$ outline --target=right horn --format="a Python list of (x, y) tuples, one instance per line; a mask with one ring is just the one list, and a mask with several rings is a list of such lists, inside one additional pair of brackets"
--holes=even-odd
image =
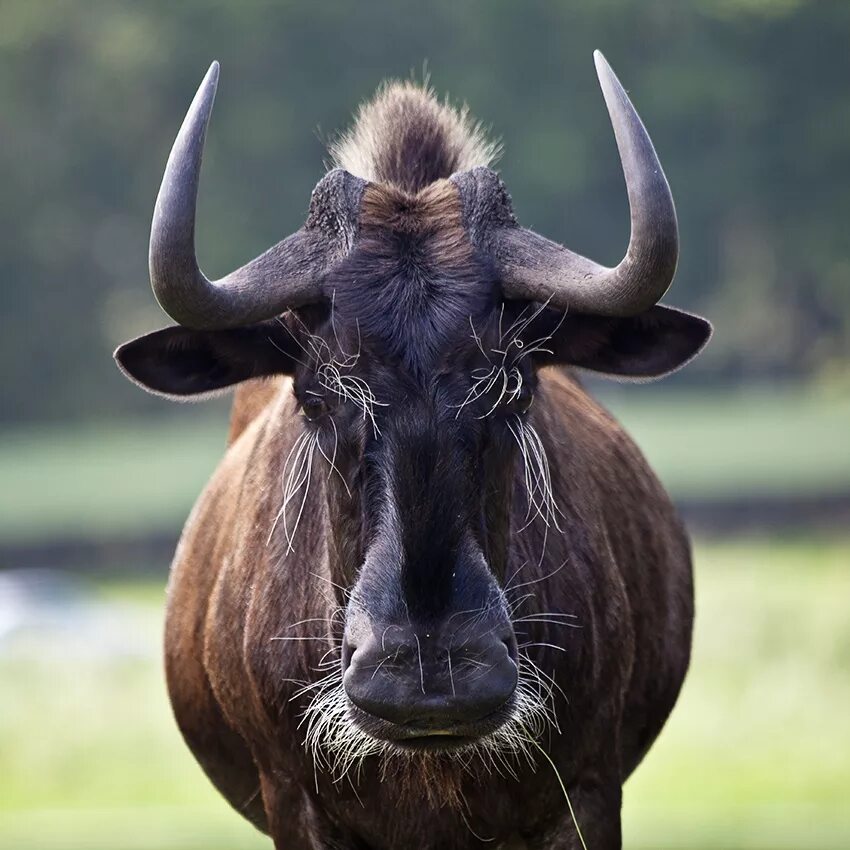
[(661, 299), (673, 280), (678, 260), (678, 230), (675, 209), (670, 189), (649, 136), (625, 91), (600, 51), (594, 51), (594, 58), (598, 76), (613, 127), (625, 178), (631, 212), (631, 232), (629, 246), (623, 259), (615, 268), (608, 268), (573, 252), (529, 230), (515, 226), (502, 229), (489, 242), (502, 279), (504, 296), (544, 302), (562, 310), (610, 316), (630, 316), (643, 312)]
[(208, 280), (197, 264), (194, 235), (197, 193), (205, 137), (218, 82), (219, 64), (213, 62), (194, 98), (171, 150), (156, 203), (150, 239), (149, 260), (151, 283), (159, 304), (178, 324), (198, 330), (225, 329), (251, 324), (321, 299), (321, 279), (328, 267), (350, 249), (364, 183), (341, 169), (330, 171), (315, 189), (306, 225), (255, 259), (217, 281)]

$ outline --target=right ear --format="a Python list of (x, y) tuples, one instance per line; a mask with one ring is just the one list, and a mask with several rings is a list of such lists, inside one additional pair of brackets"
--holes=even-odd
[(117, 348), (114, 357), (119, 368), (129, 379), (151, 393), (179, 400), (189, 400), (206, 397), (233, 385), (252, 378), (282, 374), (293, 374), (300, 355), (300, 348), (288, 329), (280, 321), (272, 320), (245, 327), (225, 330), (199, 331), (173, 326), (144, 335)]

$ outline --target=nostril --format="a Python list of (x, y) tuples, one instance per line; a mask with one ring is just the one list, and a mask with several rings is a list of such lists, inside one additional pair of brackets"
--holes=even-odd
[(357, 648), (348, 638), (345, 634), (342, 641), (341, 654), (342, 666), (344, 672), (351, 664), (352, 657)]
[(518, 646), (515, 634), (512, 631), (510, 634), (501, 638), (501, 643), (505, 645), (508, 656), (514, 663), (518, 663)]
[(355, 654), (362, 650), (368, 650), (374, 641), (374, 637), (370, 618), (362, 610), (356, 609), (347, 611), (341, 649), (341, 657), (343, 669), (347, 669), (351, 664)]

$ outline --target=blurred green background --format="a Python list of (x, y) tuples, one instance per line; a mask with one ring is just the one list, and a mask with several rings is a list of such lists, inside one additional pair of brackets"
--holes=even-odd
[(222, 81), (207, 147), (199, 211), (199, 256), (213, 276), (227, 271), (299, 226), (323, 164), (325, 143), (384, 77), (416, 74), (469, 106), (505, 143), (501, 169), (522, 222), (604, 262), (616, 262), (628, 238), (627, 204), (615, 147), (591, 63), (592, 48), (602, 49), (628, 88), (654, 139), (678, 202), (683, 254), (669, 302), (710, 316), (717, 335), (701, 359), (660, 386), (592, 385), (630, 429), (679, 503), (695, 533), (698, 615), (694, 662), (680, 702), (658, 743), (625, 789), (625, 847), (707, 850), (846, 850), (850, 845), (850, 617), (850, 122), (850, 4), (842, 0), (600, 0), (596, 2), (243, 2), (102, 2), (98, 0), (2, 0), (0, 15), (0, 370), (0, 850), (207, 850), (270, 847), (215, 795), (185, 749), (170, 717), (158, 656), (167, 564), (182, 521), (222, 451), (228, 413), (225, 401), (176, 409), (129, 386), (110, 362), (115, 344), (165, 323), (147, 284), (147, 235), (162, 167), (189, 100), (212, 58), (222, 61)]

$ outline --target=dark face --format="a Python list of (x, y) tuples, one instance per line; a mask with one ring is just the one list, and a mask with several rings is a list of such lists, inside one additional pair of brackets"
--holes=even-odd
[(542, 311), (533, 305), (491, 308), (487, 298), (470, 302), (485, 308), (458, 321), (430, 358), (411, 363), (392, 355), (390, 336), (363, 333), (360, 321), (344, 314), (347, 304), (289, 321), (286, 328), (302, 353), (293, 384), (328, 480), (329, 511), (338, 543), (333, 581), (348, 590), (342, 656), (344, 691), (353, 723), (370, 736), (408, 748), (459, 747), (499, 728), (514, 715), (517, 683), (517, 644), (504, 591), (513, 486), (521, 447), (528, 458), (529, 410), (537, 381), (533, 361), (535, 324)]

